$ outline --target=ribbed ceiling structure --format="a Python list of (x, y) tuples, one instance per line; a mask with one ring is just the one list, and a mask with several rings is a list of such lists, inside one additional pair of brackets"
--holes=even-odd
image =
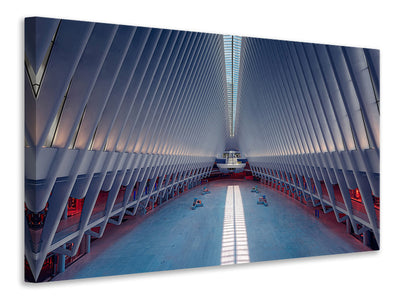
[[(362, 234), (369, 230), (373, 232), (379, 245), (379, 205), (375, 202), (379, 194), (379, 151), (380, 147), (379, 136), (380, 103), (379, 86), (379, 50), (257, 39), (243, 38), (242, 49), (239, 97), (239, 115), (238, 138), (240, 151), (247, 157), (253, 173), (264, 182), (289, 192), (295, 197), (303, 197), (314, 206), (321, 205), (325, 213), (333, 211), (338, 222), (350, 222), (355, 233)], [(356, 190), (361, 194), (362, 204), (352, 201), (350, 192)]]
[[(348, 220), (356, 233), (372, 232), (379, 243), (379, 223), (372, 199), (379, 196), (379, 52), (375, 50), (247, 38), (240, 38), (240, 70), (235, 69), (237, 101), (236, 111), (228, 111), (229, 95), (223, 35), (29, 17), (25, 25), (25, 147), (26, 167), (25, 204), (26, 208), (25, 255), (36, 279), (48, 254), (75, 255), (87, 236), (101, 237), (108, 223), (120, 224), (125, 214), (133, 215), (154, 201), (164, 201), (184, 188), (192, 187), (210, 174), (216, 156), (221, 155), (225, 149), (237, 148), (248, 160), (254, 175), (266, 183), (278, 183), (295, 193), (308, 194), (314, 206), (322, 205), (325, 212), (333, 211), (339, 222)], [(70, 198), (84, 200), (80, 217), (74, 223), (65, 210)], [(355, 214), (348, 191), (357, 188), (361, 192), (365, 216)], [(315, 193), (296, 182), (295, 178), (316, 186)], [(342, 194), (342, 202), (337, 204), (334, 189), (338, 185)], [(323, 188), (327, 189), (329, 198), (323, 199)]]

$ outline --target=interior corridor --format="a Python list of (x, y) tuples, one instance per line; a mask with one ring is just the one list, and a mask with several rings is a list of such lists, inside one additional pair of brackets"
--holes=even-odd
[[(224, 252), (227, 248), (223, 244), (226, 210), (230, 192), (234, 202), (236, 216), (242, 204), (242, 224), (238, 215), (235, 221), (237, 231), (235, 240), (247, 245), (249, 259), (241, 262), (252, 262), (364, 251), (370, 250), (358, 240), (347, 234), (345, 226), (334, 221), (330, 213), (315, 219), (314, 210), (299, 203), (283, 194), (259, 185), (259, 195), (250, 191), (256, 182), (247, 180), (230, 180), (215, 180), (206, 185), (212, 193), (201, 195), (204, 185), (196, 187), (177, 198), (167, 202), (146, 216), (127, 217), (125, 222), (119, 226), (109, 225), (103, 237), (91, 243), (91, 251), (73, 264), (63, 273), (57, 275), (53, 280), (73, 279), (179, 269), (224, 265)], [(192, 202), (196, 197), (202, 200), (204, 206), (191, 210)], [(266, 195), (269, 206), (257, 205), (257, 199), (262, 195)], [(230, 263), (240, 263), (238, 258), (244, 249), (237, 246), (233, 248), (237, 258)], [(245, 235), (237, 228), (245, 223)]]

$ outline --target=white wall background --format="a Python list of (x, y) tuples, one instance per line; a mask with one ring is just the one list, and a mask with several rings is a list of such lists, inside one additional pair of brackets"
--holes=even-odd
[[(330, 6), (324, 1), (252, 1), (228, 1), (206, 0), (193, 2), (173, 0), (167, 1), (144, 0), (136, 1), (96, 1), (70, 0), (61, 2), (37, 1), (2, 2), (1, 35), (1, 118), (1, 176), (2, 198), (1, 220), (0, 293), (3, 299), (70, 299), (86, 297), (92, 299), (146, 298), (179, 299), (241, 299), (331, 299), (357, 297), (365, 299), (394, 298), (400, 294), (398, 290), (399, 248), (398, 224), (399, 200), (396, 191), (398, 177), (395, 171), (399, 169), (398, 141), (400, 58), (399, 32), (400, 24), (395, 1), (363, 1), (336, 0)], [(381, 49), (381, 94), (382, 98), (381, 155), (381, 244), (382, 250), (378, 252), (269, 262), (232, 267), (161, 272), (149, 274), (113, 277), (33, 285), (23, 283), (23, 174), (24, 170), (23, 151), (23, 18), (29, 16), (39, 16), (144, 26), (279, 39), (376, 48)]]

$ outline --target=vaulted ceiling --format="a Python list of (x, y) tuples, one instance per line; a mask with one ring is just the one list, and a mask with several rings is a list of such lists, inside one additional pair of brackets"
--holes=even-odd
[[(166, 175), (175, 165), (180, 174), (199, 168), (201, 176), (206, 176), (217, 156), (227, 149), (238, 149), (259, 172), (268, 169), (289, 170), (323, 180), (325, 170), (334, 184), (344, 172), (348, 187), (361, 186), (364, 177), (375, 197), (379, 195), (379, 112), (380, 94), (378, 50), (230, 36), (202, 33), (42, 18), (27, 18), (25, 29), (25, 101), (26, 207), (34, 213), (44, 210), (49, 202), (55, 201), (48, 218), (54, 222), (42, 231), (41, 249), (27, 251), (35, 252), (29, 258), (31, 265), (40, 268), (46, 254), (60, 247), (59, 241), (55, 239), (56, 229), (69, 196), (84, 197), (90, 192), (98, 175), (102, 176), (96, 191), (110, 190), (121, 172), (119, 184), (134, 185), (136, 181)], [(62, 200), (51, 200), (61, 185), (63, 190)], [(379, 228), (371, 216), (367, 224), (377, 233)], [(81, 229), (82, 235), (90, 227), (87, 221)]]

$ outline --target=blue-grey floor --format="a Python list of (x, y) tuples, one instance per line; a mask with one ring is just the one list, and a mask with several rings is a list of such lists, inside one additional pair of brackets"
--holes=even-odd
[[(204, 186), (197, 187), (187, 192), (180, 197), (162, 205), (146, 216), (131, 218), (119, 226), (108, 225), (104, 237), (92, 243), (91, 252), (83, 257), (67, 268), (65, 272), (56, 276), (53, 280), (60, 280), (136, 273), (221, 265), (221, 255), (225, 205), (227, 185), (239, 185), (242, 198), (247, 235), (250, 262), (352, 252), (369, 250), (359, 241), (344, 232), (346, 227), (320, 212), (320, 219), (315, 218), (313, 210), (278, 192), (259, 185), (260, 194), (252, 193), (253, 181), (237, 180), (220, 180), (206, 184), (212, 193), (202, 196), (201, 191)], [(194, 210), (190, 209), (195, 196), (203, 201), (204, 206)], [(269, 206), (257, 205), (257, 198), (264, 193), (267, 197)]]

